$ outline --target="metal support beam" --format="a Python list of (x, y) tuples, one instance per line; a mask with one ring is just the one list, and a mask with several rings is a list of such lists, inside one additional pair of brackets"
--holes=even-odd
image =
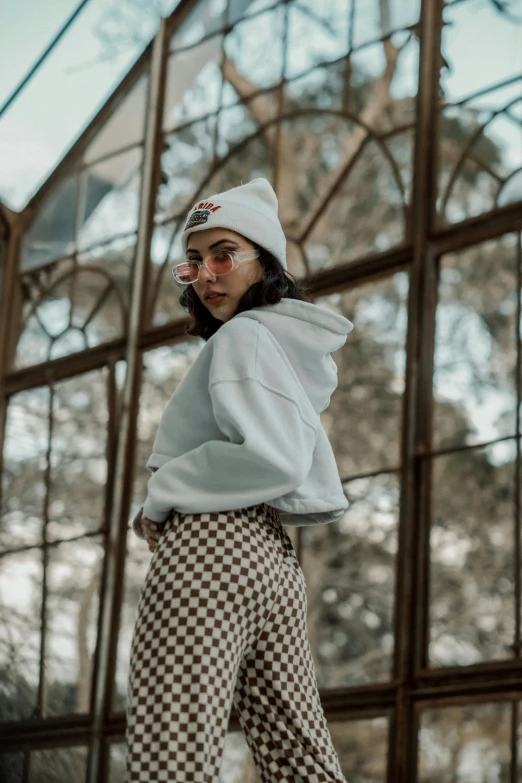
[(148, 101), (138, 236), (132, 288), (126, 351), (126, 378), (123, 394), (115, 470), (113, 503), (106, 555), (106, 569), (102, 602), (93, 710), (93, 737), (87, 779), (88, 783), (98, 783), (103, 761), (103, 726), (111, 712), (111, 705), (122, 593), (127, 528), (132, 479), (141, 369), (141, 356), (138, 347), (146, 299), (146, 287), (158, 175), (167, 48), (166, 23), (163, 19), (153, 45)]
[(429, 400), (431, 396), (430, 351), (432, 327), (435, 309), (435, 257), (429, 252), (428, 237), (433, 221), (436, 179), (436, 127), (442, 10), (442, 0), (423, 0), (420, 22), (420, 58), (412, 204), (413, 265), (411, 269), (408, 308), (406, 386), (403, 401), (403, 425), (401, 493), (399, 528), (399, 552), (397, 566), (394, 675), (398, 682), (394, 723), (395, 734), (390, 745), (389, 783), (409, 783), (416, 778), (417, 738), (413, 731), (412, 693), (414, 689), (418, 651), (423, 648), (423, 626), (420, 612), (424, 607), (427, 588), (426, 572), (419, 558), (429, 520), (421, 514), (420, 505), (428, 488), (424, 481), (421, 489), (421, 464), (417, 455), (421, 444), (428, 445), (431, 431)]

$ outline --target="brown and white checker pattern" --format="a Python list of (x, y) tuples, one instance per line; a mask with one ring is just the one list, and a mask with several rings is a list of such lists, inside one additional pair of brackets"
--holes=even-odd
[(154, 552), (141, 592), (131, 649), (127, 710), (127, 783), (218, 783), (231, 706), (235, 707), (262, 783), (346, 783), (320, 701), (306, 624), (307, 601), (305, 579), (291, 541), (279, 519), (279, 511), (265, 504), (258, 505), (227, 512), (176, 515), (167, 525)]

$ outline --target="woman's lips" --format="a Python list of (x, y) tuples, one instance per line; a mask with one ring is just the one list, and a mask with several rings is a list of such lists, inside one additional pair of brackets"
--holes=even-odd
[(221, 294), (221, 295), (209, 298), (207, 301), (214, 304), (218, 304), (222, 302), (226, 296), (225, 294)]

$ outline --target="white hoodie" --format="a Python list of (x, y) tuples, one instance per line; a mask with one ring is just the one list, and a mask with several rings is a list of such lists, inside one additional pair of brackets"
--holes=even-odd
[(155, 522), (164, 522), (173, 510), (183, 514), (232, 510), (265, 503), (280, 510), (281, 523), (286, 526), (308, 526), (328, 523), (340, 517), (349, 505), (343, 491), (332, 448), (320, 420), (320, 415), (329, 405), (331, 395), (338, 384), (336, 363), (330, 354), (343, 346), (354, 325), (349, 320), (325, 307), (299, 300), (283, 298), (280, 302), (240, 313), (227, 322), (207, 341), (190, 369), (179, 384), (164, 410), (151, 454), (145, 466), (152, 471), (145, 503), (133, 522), (135, 533), (141, 535), (141, 512)]

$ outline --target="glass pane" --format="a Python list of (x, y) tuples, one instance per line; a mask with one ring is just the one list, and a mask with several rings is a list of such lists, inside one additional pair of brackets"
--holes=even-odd
[(24, 759), (24, 753), (20, 752), (18, 753), (4, 753), (0, 754), (0, 780), (4, 783), (20, 783), (23, 781)]
[(47, 460), (49, 421), (50, 391), (47, 386), (19, 393), (10, 397), (7, 409), (3, 454), (2, 490), (0, 525), (0, 551), (42, 543), (42, 533), (44, 522), (44, 506), (46, 494), (45, 475)]
[(67, 255), (74, 250), (78, 191), (78, 174), (73, 174), (62, 181), (53, 191), (47, 201), (43, 204), (31, 226), (24, 236), (21, 258), (21, 270), (26, 271), (39, 267), (57, 258)]
[(179, 125), (215, 112), (219, 109), (222, 82), (221, 73), (221, 54), (222, 36), (215, 36), (196, 47), (171, 55), (167, 64), (167, 76), (163, 128), (169, 131)]
[[(219, 148), (225, 157), (223, 163), (218, 162), (205, 187), (205, 192), (211, 195), (231, 188), (247, 182), (256, 177), (265, 177), (271, 180), (273, 167), (273, 151), (269, 142), (271, 134), (263, 135), (258, 135), (257, 130), (243, 143), (235, 144), (238, 139), (248, 137), (253, 128), (243, 107), (239, 106), (223, 110), (220, 117), (220, 127), (223, 135), (223, 128), (227, 128), (233, 138), (227, 140), (222, 134), (219, 143)], [(233, 129), (233, 123), (229, 123), (229, 118), (236, 116), (238, 125)], [(230, 153), (229, 141), (236, 145)]]
[(408, 275), (400, 271), (388, 279), (316, 299), (317, 304), (329, 307), (354, 322), (358, 326), (348, 338), (344, 346), (333, 354), (338, 370), (338, 385), (332, 396), (329, 408), (320, 416), (334, 451), (341, 477), (345, 479), (365, 473), (397, 468), (400, 462), (402, 399), (404, 389), (405, 347), (407, 320)]
[(55, 385), (53, 403), (53, 417), (47, 535), (49, 541), (68, 538), (99, 530), (105, 521), (107, 469), (107, 429), (109, 421), (107, 382), (108, 372), (104, 369), (73, 377)]
[(140, 198), (142, 149), (135, 148), (129, 151), (109, 158), (91, 167), (82, 174), (85, 179), (84, 211), (80, 218), (81, 224), (78, 234), (78, 245), (81, 250), (102, 242), (118, 234), (129, 234), (137, 230)]
[(349, 783), (385, 783), (387, 779), (388, 741), (389, 721), (385, 716), (371, 719), (329, 722), (329, 728), (336, 751), (339, 756), (343, 773)]
[(144, 74), (138, 80), (136, 84), (122, 102), (118, 106), (111, 117), (106, 123), (89, 146), (84, 154), (83, 159), (85, 163), (90, 163), (99, 158), (123, 148), (144, 141), (145, 117), (148, 83), (148, 74)]
[(86, 780), (87, 748), (79, 747), (70, 747), (66, 748), (55, 748), (43, 750), (32, 751), (30, 757), (30, 768), (29, 783), (70, 783), (71, 779), (78, 783), (82, 783)]
[(513, 656), (514, 630), (514, 494), (516, 446), (515, 440), (435, 458), (433, 465), (433, 504), (430, 540), (431, 554), (430, 609), (431, 638), (429, 648), (429, 659), (432, 666), (463, 666), (493, 659), (504, 659)]
[[(268, 91), (252, 99), (246, 104), (241, 103), (224, 109), (220, 112), (218, 123), (218, 141), (216, 151), (220, 159), (225, 159), (234, 147), (250, 136), (254, 137), (259, 128), (275, 118), (278, 110), (278, 96), (277, 91)], [(264, 130), (261, 135), (247, 143), (246, 152), (243, 146), (240, 153), (244, 164), (255, 166), (255, 152), (270, 145), (273, 149), (277, 133), (277, 125), (273, 124)], [(225, 165), (231, 166), (228, 160)], [(268, 157), (268, 149), (264, 154)]]
[(130, 287), (130, 274), (135, 251), (136, 235), (114, 239), (108, 243), (91, 249), (80, 256), (60, 262), (50, 267), (22, 278), (23, 311), (24, 323), (15, 358), (16, 367), (23, 367), (61, 357), (99, 345), (123, 335), (126, 327)]
[[(349, 783), (385, 783), (388, 748), (388, 718), (376, 718), (372, 719), (329, 722), (328, 726), (336, 752), (339, 757), (343, 773)], [(252, 755), (242, 731), (227, 732), (219, 781), (222, 783), (261, 783)]]
[(262, 11), (275, 6), (279, 0), (228, 0), (227, 22), (230, 24), (235, 24), (239, 19), (259, 13)]
[[(285, 88), (285, 111), (289, 114), (300, 109), (316, 108), (321, 109), (329, 109), (339, 111), (343, 110), (345, 100), (346, 80), (349, 75), (347, 62), (343, 60), (324, 67), (317, 67), (301, 76), (293, 79), (288, 82)], [(307, 51), (298, 48), (298, 52)]]
[(182, 222), (158, 226), (154, 230), (151, 247), (151, 260), (153, 264), (152, 272), (151, 305), (148, 311), (148, 315), (153, 316), (154, 325), (161, 325), (167, 322), (187, 317), (187, 313), (178, 302), (184, 289), (175, 280), (172, 274), (172, 267), (182, 258), (181, 231), (185, 223), (185, 217)]
[(171, 49), (174, 50), (194, 45), (203, 39), (209, 37), (218, 30), (223, 28), (225, 20), (225, 9), (227, 4), (227, 0), (199, 0), (191, 12), (186, 17), (173, 36), (171, 43)]
[[(404, 242), (406, 229), (406, 202), (405, 181), (410, 185), (413, 135), (407, 134), (397, 137), (394, 151), (401, 163), (402, 173), (387, 144), (371, 141), (356, 123), (327, 115), (305, 115), (285, 123), (284, 137), (292, 152), (283, 158), (286, 162), (280, 172), (284, 178), (295, 172), (296, 179), (293, 191), (294, 225), (300, 226), (305, 242), (304, 247), (313, 270), (327, 258), (329, 267), (345, 263), (367, 255), (386, 251)], [(304, 156), (319, 163), (314, 179), (305, 168), (297, 164)], [(339, 176), (343, 177), (341, 186), (337, 187)]]
[(352, 5), (351, 9), (354, 13), (353, 32), (353, 46), (359, 46), (388, 34), (393, 31), (416, 23), (419, 18), (420, 0), (389, 0), (385, 3), (380, 0), (365, 0), (364, 4), (351, 0)]
[[(441, 88), (444, 101), (441, 107), (439, 135), (439, 170), (438, 209), (440, 221), (452, 223), (489, 211), (498, 206), (522, 200), (522, 178), (519, 173), (522, 166), (522, 99), (521, 90), (522, 68), (522, 28), (519, 3), (493, 3), (486, 0), (467, 0), (463, 2), (447, 4), (444, 10), (442, 53), (449, 67), (441, 69)], [(484, 67), (484, 54), (487, 50), (488, 67)]]
[(45, 661), (46, 681), (46, 699), (45, 712), (47, 716), (74, 713), (85, 713), (89, 711), (94, 657), (97, 636), (100, 586), (104, 552), (102, 536), (52, 546), (49, 550), (48, 578), (46, 602), (47, 627)]
[(109, 774), (108, 783), (126, 783), (126, 746), (124, 742), (120, 743), (111, 743), (110, 747), (109, 764)]
[(0, 699), (0, 721), (8, 721), (27, 719), (36, 716), (41, 637), (41, 608), (43, 571), (42, 552), (36, 549), (0, 557), (0, 686), (2, 690), (2, 699)]
[[(22, 17), (19, 7), (9, 3), (3, 5), (2, 12), (2, 21), (3, 29), (9, 31), (9, 35), (4, 37), (3, 45), (0, 49), (0, 71), (3, 75), (0, 85), (0, 105), (4, 102), (26, 75), (27, 71), (49, 45), (58, 32), (64, 25), (71, 14), (72, 8), (68, 0), (61, 0), (49, 6), (46, 13), (42, 14), (32, 13), (28, 16)], [(31, 6), (38, 7), (39, 0), (26, 0), (25, 10), (32, 10)], [(19, 57), (13, 57), (13, 52), (17, 53)]]
[[(113, 708), (115, 712), (125, 711), (126, 707), (131, 644), (134, 628), (137, 618), (138, 605), (142, 586), (145, 579), (152, 555), (145, 541), (138, 538), (129, 527), (127, 535), (127, 541), (123, 599), (121, 611), (118, 639), (115, 685), (113, 695)], [(144, 497), (140, 496), (141, 501), (138, 508), (143, 504)], [(129, 519), (130, 523), (134, 514)]]
[(158, 193), (156, 219), (163, 222), (173, 217), (181, 216), (185, 218), (198, 195), (201, 187), (207, 180), (213, 161), (216, 118), (210, 117), (193, 124), (165, 137), (164, 150), (161, 160), (162, 172), (162, 181)]
[(305, 575), (309, 599), (308, 628), (320, 688), (330, 689), (390, 680), (394, 644), (393, 629), (399, 495), (398, 477), (390, 475), (352, 481), (344, 487), (350, 506), (341, 519), (328, 525), (302, 529), (302, 565)]
[(419, 783), (503, 783), (510, 781), (510, 722), (511, 708), (509, 703), (500, 702), (495, 704), (483, 704), (427, 710), (422, 713), (419, 737), (418, 776)]
[[(106, 0), (90, 0), (76, 19), (72, 26), (34, 76), (3, 118), (0, 128), (0, 169), (2, 173), (0, 192), (14, 210), (22, 209), (104, 103), (152, 38), (158, 26), (161, 10), (174, 2), (128, 3), (113, 3)], [(33, 12), (29, 11), (20, 20), (40, 16), (40, 10), (35, 4)], [(9, 36), (4, 37), (3, 46), (9, 46)], [(18, 53), (11, 50), (12, 59), (16, 59)], [(75, 4), (69, 2), (69, 14)]]
[[(238, 73), (234, 80), (246, 80), (259, 88), (272, 86), (281, 80), (283, 68), (284, 15), (284, 6), (279, 6), (274, 9), (245, 20), (237, 24), (225, 39), (225, 55), (235, 67), (230, 70)], [(271, 56), (266, 56), (269, 51)]]
[[(78, 255), (78, 264), (85, 269), (92, 269), (103, 272), (107, 282), (111, 283), (112, 292), (108, 296), (112, 307), (108, 307), (109, 302), (105, 300), (99, 317), (86, 327), (88, 335), (91, 339), (90, 344), (98, 344), (103, 341), (103, 334), (106, 340), (121, 334), (126, 325), (121, 319), (125, 318), (130, 304), (132, 281), (132, 273), (135, 256), (137, 237), (135, 233), (124, 236), (120, 236), (96, 246)], [(102, 281), (98, 280), (97, 289)], [(88, 291), (83, 291), (84, 298)]]
[[(418, 40), (407, 30), (398, 30), (384, 43), (380, 41), (350, 51), (350, 56), (327, 65), (336, 56), (344, 55), (348, 49), (348, 42), (344, 35), (337, 39), (337, 49), (330, 50), (327, 41), (336, 35), (333, 24), (324, 25), (325, 20), (314, 14), (292, 13), (293, 3), (290, 7), (291, 19), (298, 19), (304, 27), (295, 38), (295, 47), (289, 50), (287, 68), (290, 80), (287, 86), (286, 112), (298, 108), (314, 107), (349, 112), (360, 119), (364, 125), (356, 131), (360, 136), (368, 127), (380, 133), (415, 122), (415, 98), (418, 86)], [(306, 43), (304, 47), (301, 33)]]
[(517, 236), (510, 234), (455, 253), (445, 255), (441, 258), (436, 319), (433, 392), (434, 396), (434, 442), (437, 449), (467, 444), (471, 445), (516, 434), (516, 394), (517, 310), (519, 293), (517, 287)]
[[(138, 422), (138, 432), (133, 493), (129, 524), (137, 511), (142, 507), (146, 496), (148, 479), (151, 474), (145, 466), (150, 455), (161, 417), (169, 399), (198, 356), (203, 346), (203, 341), (193, 340), (174, 345), (161, 347), (148, 352), (143, 358), (144, 366)], [(151, 555), (145, 542), (138, 538), (130, 528), (127, 540), (127, 552), (125, 570), (124, 595), (120, 625), (114, 710), (125, 710), (127, 681), (131, 639), (136, 620), (139, 595), (147, 570)]]
[(336, 60), (344, 56), (348, 51), (350, 39), (349, 32), (350, 13), (353, 0), (332, 0), (327, 4), (318, 5), (317, 0), (296, 0), (289, 5), (288, 30), (288, 48), (286, 66), (286, 77), (290, 78), (321, 63)]
[[(299, 112), (282, 123), (279, 174), (282, 192), (282, 219), (288, 233), (302, 243), (309, 258), (310, 269), (347, 262), (365, 255), (386, 251), (405, 241), (407, 215), (411, 194), (418, 71), (418, 41), (408, 30), (397, 30), (386, 42), (379, 41), (351, 51), (349, 57), (325, 67), (313, 67), (319, 62), (335, 59), (348, 51), (351, 32), (349, 13), (354, 12), (353, 21), (371, 19), (370, 3), (363, 13), (346, 0), (336, 0), (319, 11), (314, 3), (300, 0), (290, 5), (290, 44), (287, 67), (292, 80), (286, 86), (285, 113)], [(392, 17), (402, 17), (386, 4)], [(301, 164), (303, 158), (310, 162), (305, 168)]]

